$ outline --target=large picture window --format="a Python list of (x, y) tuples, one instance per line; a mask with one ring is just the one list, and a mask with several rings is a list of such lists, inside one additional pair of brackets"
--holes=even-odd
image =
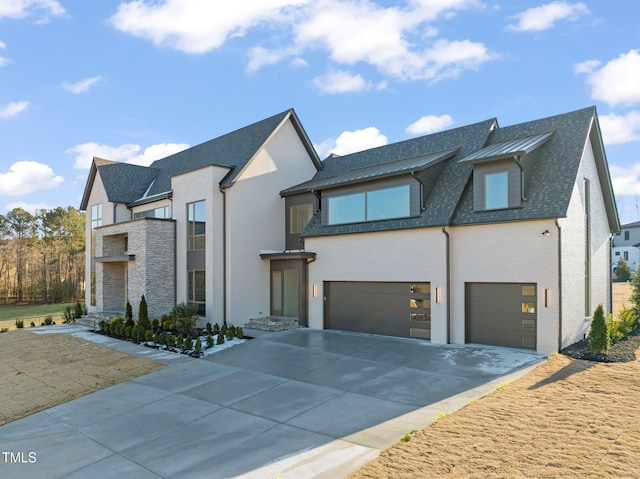
[(205, 250), (205, 228), (206, 224), (205, 209), (205, 201), (196, 202), (187, 204), (187, 250)]
[(485, 175), (485, 209), (493, 209), (508, 208), (508, 172), (507, 171)]
[(339, 224), (407, 217), (410, 216), (410, 185), (404, 185), (396, 187), (369, 191), (347, 195), (328, 198), (328, 224)]

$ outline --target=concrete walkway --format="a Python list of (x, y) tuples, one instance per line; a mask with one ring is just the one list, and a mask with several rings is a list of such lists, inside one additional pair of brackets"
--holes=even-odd
[(298, 329), (265, 335), (203, 359), (153, 357), (152, 350), (95, 335), (78, 326), (68, 326), (67, 332), (126, 352), (156, 359), (169, 366), (165, 369), (113, 386), (0, 427), (0, 446), (3, 452), (23, 453), (24, 463), (13, 463), (0, 456), (0, 477), (5, 478), (169, 478), (173, 479), (238, 477), (245, 478), (340, 478), (359, 468), (408, 432), (428, 426), (439, 414), (452, 412), (495, 389), (500, 383), (516, 379), (545, 359), (525, 351), (474, 345), (440, 346), (421, 341), (341, 332)]

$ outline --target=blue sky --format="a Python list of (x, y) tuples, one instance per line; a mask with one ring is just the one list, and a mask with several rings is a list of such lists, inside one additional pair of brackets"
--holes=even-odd
[(142, 165), (293, 107), (322, 158), (331, 152), (346, 153), (495, 117), (504, 126), (597, 105), (622, 223), (640, 220), (640, 3), (636, 0), (545, 1), (423, 0), (237, 0), (230, 2), (203, 0), (0, 0), (0, 214), (18, 205), (30, 210), (70, 205), (79, 206), (92, 156)]

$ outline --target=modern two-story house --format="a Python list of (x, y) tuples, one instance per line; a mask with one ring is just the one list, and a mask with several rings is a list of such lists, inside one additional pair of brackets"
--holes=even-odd
[(612, 259), (614, 270), (620, 260), (624, 259), (631, 271), (636, 271), (640, 260), (640, 221), (622, 225), (619, 231), (615, 235), (613, 240)]
[(243, 324), (251, 318), (270, 316), (296, 318), (301, 326), (418, 338), (439, 343), (480, 343), (530, 349), (546, 355), (585, 337), (594, 308), (601, 303), (610, 311), (611, 237), (620, 227), (595, 107), (502, 128), (495, 119), (343, 156), (332, 155), (321, 162), (293, 109), (142, 167), (94, 158), (81, 207), (87, 211), (88, 279), (87, 303), (94, 311), (123, 309), (128, 298), (134, 307), (145, 293), (151, 315), (159, 316), (181, 301), (197, 304), (204, 321)]

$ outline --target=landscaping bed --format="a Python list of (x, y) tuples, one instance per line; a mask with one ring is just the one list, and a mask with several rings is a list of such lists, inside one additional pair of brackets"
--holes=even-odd
[(640, 332), (636, 331), (623, 339), (614, 343), (607, 353), (597, 354), (591, 351), (589, 344), (587, 339), (575, 343), (561, 350), (560, 353), (571, 358), (592, 361), (611, 363), (614, 362), (628, 362), (636, 360), (635, 352), (640, 348)]

